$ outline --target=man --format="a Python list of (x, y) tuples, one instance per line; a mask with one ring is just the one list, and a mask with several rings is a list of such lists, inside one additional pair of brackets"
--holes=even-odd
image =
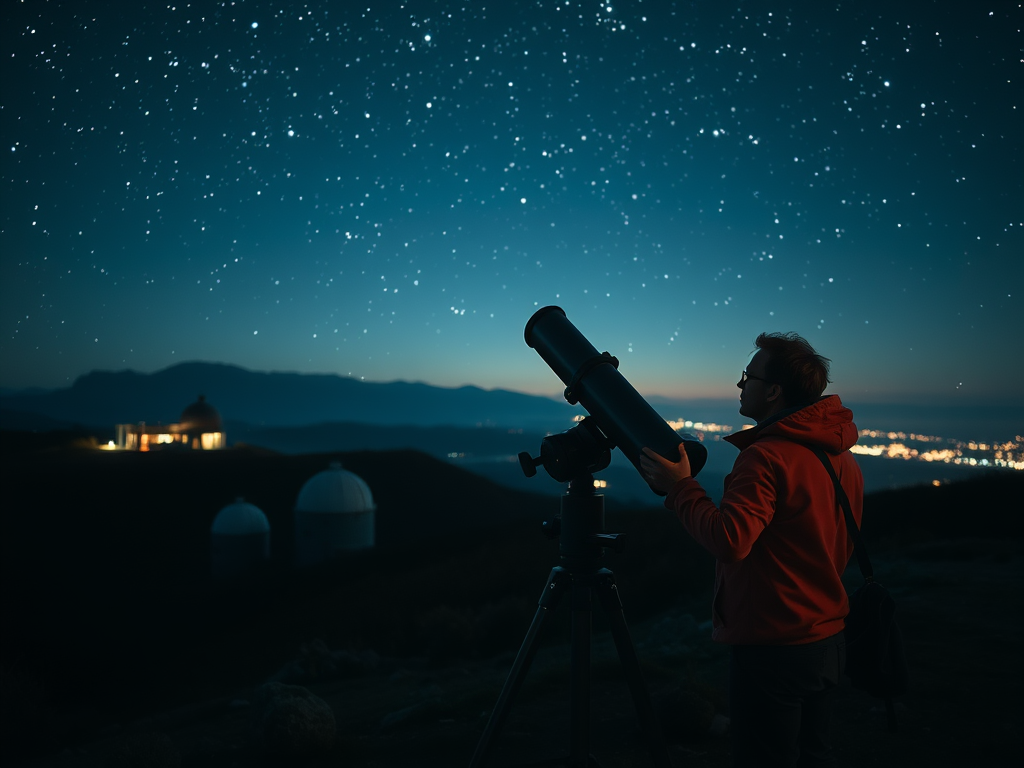
[(849, 602), (840, 578), (854, 550), (829, 473), (809, 446), (819, 446), (828, 454), (860, 524), (863, 496), (863, 476), (848, 449), (857, 441), (857, 431), (850, 412), (835, 395), (821, 397), (829, 378), (829, 360), (822, 357), (799, 335), (772, 333), (756, 338), (757, 350), (739, 379), (740, 413), (758, 422), (756, 426), (724, 438), (741, 450), (726, 481), (720, 507), (716, 507), (692, 475), (685, 450), (675, 463), (646, 448), (640, 462), (650, 486), (667, 493), (666, 501), (692, 537), (718, 559), (712, 612), (714, 640), (731, 645), (729, 688), (734, 761), (735, 766), (835, 766), (827, 741), (832, 699), (845, 659), (843, 632)]

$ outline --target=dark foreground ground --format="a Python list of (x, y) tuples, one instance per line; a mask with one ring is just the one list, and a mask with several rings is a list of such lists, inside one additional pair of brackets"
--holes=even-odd
[[(312, 766), (467, 766), (552, 566), (558, 564), (558, 543), (541, 537), (538, 525), (558, 508), (557, 498), (518, 493), (412, 451), (342, 454), (343, 464), (370, 484), (377, 506), (377, 547), (301, 574), (291, 567), (292, 506), (301, 485), (338, 455), (279, 456), (254, 448), (205, 454), (107, 454), (88, 448), (31, 447), (31, 435), (0, 436), (0, 762), (5, 766), (272, 766), (297, 762), (271, 761), (253, 744), (254, 690), (270, 678), (306, 687), (330, 705), (338, 728), (334, 747)], [(1018, 766), (1024, 764), (1024, 655), (1024, 473), (981, 474), (975, 480), (872, 494), (865, 499), (864, 529), (881, 581), (894, 591), (912, 667), (912, 691), (900, 701), (901, 730), (888, 735), (878, 703), (844, 687), (839, 698), (834, 743), (842, 766)], [(728, 766), (726, 652), (708, 640), (707, 616), (714, 563), (664, 510), (608, 509), (607, 529), (627, 535), (625, 552), (609, 555), (642, 664), (677, 766)], [(568, 754), (568, 610), (564, 604), (545, 627), (544, 644), (495, 747), (491, 766), (533, 765)], [(651, 765), (618, 663), (597, 610), (593, 648), (591, 753), (606, 767)], [(209, 522), (239, 494), (262, 509), (270, 520), (272, 561), (238, 589), (224, 591), (210, 581)]]
[[(953, 542), (938, 541), (876, 556), (878, 578), (895, 592), (913, 674), (912, 691), (898, 702), (900, 732), (889, 734), (877, 702), (844, 685), (838, 698), (833, 740), (840, 766), (1014, 766), (1024, 765), (1024, 656), (1024, 550), (1019, 541), (972, 539)], [(311, 764), (319, 766), (455, 766), (468, 764), (511, 661), (510, 653), (484, 661), (432, 667), (414, 660), (381, 663), (377, 671), (353, 679), (307, 686), (332, 706), (339, 735), (332, 754)], [(670, 733), (674, 766), (728, 766), (729, 738), (708, 731), (714, 713), (728, 715), (725, 693), (726, 654), (680, 609), (657, 615), (631, 627), (652, 693)], [(269, 763), (249, 746), (250, 690), (241, 687), (235, 695), (113, 724), (57, 755), (21, 762), (34, 767), (128, 765), (148, 752), (151, 765), (212, 766), (261, 766)], [(558, 645), (542, 649), (488, 763), (494, 766), (532, 765), (568, 754), (568, 647)], [(651, 765), (608, 635), (598, 634), (594, 640), (591, 753), (606, 768)]]

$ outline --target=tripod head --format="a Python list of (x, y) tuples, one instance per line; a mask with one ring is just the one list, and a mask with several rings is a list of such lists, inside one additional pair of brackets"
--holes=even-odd
[(569, 482), (585, 473), (589, 475), (604, 469), (609, 465), (611, 458), (610, 450), (615, 446), (600, 430), (592, 417), (586, 417), (576, 426), (564, 432), (547, 436), (541, 441), (541, 455), (533, 459), (527, 451), (518, 454), (520, 465), (527, 477), (535, 477), (538, 466), (543, 466), (549, 475), (558, 482)]

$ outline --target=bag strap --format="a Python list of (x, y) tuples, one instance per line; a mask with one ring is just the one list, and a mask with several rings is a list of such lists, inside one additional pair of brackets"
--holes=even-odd
[[(857, 557), (859, 566), (866, 583), (870, 583), (874, 581), (872, 568), (867, 551), (852, 512), (848, 497), (839, 480), (831, 461), (825, 451), (819, 447), (803, 444), (817, 456), (828, 472), (833, 482), (837, 498), (841, 504), (849, 533), (854, 542), (854, 551)], [(880, 697), (885, 700), (888, 728), (889, 733), (895, 733), (898, 729), (897, 717), (893, 697), (889, 695)]]
[(854, 552), (857, 558), (860, 569), (867, 583), (874, 580), (873, 571), (869, 557), (858, 527), (854, 518), (848, 497), (840, 482), (832, 463), (823, 449), (819, 447), (803, 444), (817, 456), (828, 472), (832, 480), (838, 500), (843, 510), (848, 531), (854, 543)]

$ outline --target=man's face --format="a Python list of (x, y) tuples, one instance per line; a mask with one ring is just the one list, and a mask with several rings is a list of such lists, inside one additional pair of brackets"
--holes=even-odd
[(772, 394), (777, 392), (777, 387), (765, 380), (768, 355), (764, 350), (758, 350), (746, 366), (747, 377), (745, 383), (742, 377), (737, 385), (740, 389), (740, 414), (759, 422), (771, 415), (776, 397), (769, 398)]

